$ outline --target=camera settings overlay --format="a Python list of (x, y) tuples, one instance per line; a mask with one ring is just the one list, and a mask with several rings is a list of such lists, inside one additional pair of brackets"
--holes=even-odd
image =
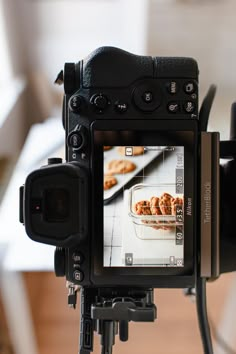
[(103, 267), (184, 267), (184, 146), (103, 146), (104, 196), (104, 242)]

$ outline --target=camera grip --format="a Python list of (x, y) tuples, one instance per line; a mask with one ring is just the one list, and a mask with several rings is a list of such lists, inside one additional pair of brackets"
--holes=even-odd
[(86, 58), (82, 61), (82, 84), (83, 88), (103, 87), (115, 87), (120, 88), (127, 87), (137, 80), (137, 78), (184, 78), (188, 79), (197, 78), (198, 74), (198, 66), (196, 61), (192, 58), (174, 57), (156, 57), (135, 55), (114, 47), (101, 47), (94, 51)]

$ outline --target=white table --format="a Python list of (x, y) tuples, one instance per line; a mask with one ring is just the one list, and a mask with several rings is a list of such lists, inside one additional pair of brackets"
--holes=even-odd
[(41, 244), (32, 241), (27, 237), (24, 227), (19, 221), (19, 188), (25, 181), (26, 176), (33, 170), (39, 167), (47, 161), (46, 157), (53, 157), (52, 153), (58, 150), (60, 146), (64, 146), (64, 133), (60, 119), (56, 118), (52, 118), (42, 124), (34, 125), (31, 129), (8, 187), (0, 206), (0, 222), (1, 226), (0, 249), (5, 250), (4, 257), (0, 257), (2, 260), (0, 283), (1, 293), (7, 321), (14, 351), (15, 354), (36, 354), (38, 353), (28, 301), (27, 294), (22, 274), (25, 271), (53, 271), (54, 247)]

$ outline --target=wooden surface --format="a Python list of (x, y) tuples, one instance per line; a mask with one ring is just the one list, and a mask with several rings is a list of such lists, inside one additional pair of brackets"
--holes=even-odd
[(14, 354), (12, 348), (8, 332), (7, 327), (7, 325), (4, 310), (1, 300), (0, 298), (0, 354)]
[[(130, 330), (129, 341), (125, 343), (120, 342), (117, 336), (113, 354), (141, 354), (145, 353), (152, 354), (199, 354), (203, 353), (201, 345), (200, 336), (196, 317), (195, 306), (189, 299), (184, 296), (181, 290), (169, 290), (164, 289), (155, 291), (155, 302), (157, 306), (158, 320), (154, 323), (130, 323)], [(63, 278), (56, 278), (53, 273), (25, 273), (25, 280), (29, 291), (30, 303), (32, 308), (40, 354), (78, 354), (79, 322), (79, 305), (75, 311), (67, 307), (67, 292), (65, 288), (65, 282)], [(220, 277), (216, 282), (208, 284), (208, 292), (209, 314), (212, 321), (216, 324), (219, 322), (227, 292), (230, 286), (232, 274), (228, 274)], [(100, 354), (99, 337), (95, 334), (95, 341), (94, 354)]]

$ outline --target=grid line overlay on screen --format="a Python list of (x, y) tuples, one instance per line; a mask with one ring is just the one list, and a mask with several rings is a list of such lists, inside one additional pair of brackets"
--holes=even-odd
[[(145, 152), (137, 157), (125, 156), (124, 159), (128, 158), (137, 164), (137, 173), (130, 171), (131, 179), (127, 179), (127, 173), (114, 174), (121, 186), (118, 194), (106, 205), (104, 205), (104, 267), (129, 266), (155, 266), (159, 267), (166, 266), (184, 266), (184, 248), (183, 205), (175, 205), (175, 212), (181, 215), (159, 215), (156, 218), (144, 211), (143, 215), (134, 215), (132, 206), (144, 199), (149, 199), (153, 196), (163, 196), (165, 193), (177, 200), (182, 198), (183, 204), (184, 186), (184, 147), (156, 147), (159, 152), (155, 152), (155, 147), (147, 147)], [(114, 156), (117, 146), (115, 146), (109, 156)], [(166, 209), (170, 208), (169, 203), (161, 205)], [(154, 151), (156, 155), (152, 161), (150, 158)], [(105, 161), (107, 162), (104, 155), (104, 173), (106, 173)], [(157, 251), (161, 248), (164, 254)], [(153, 160), (156, 165), (153, 169)], [(146, 158), (149, 163), (144, 163)], [(162, 223), (160, 227), (157, 223)], [(104, 191), (104, 199), (106, 194)], [(134, 250), (132, 253), (132, 246)]]

